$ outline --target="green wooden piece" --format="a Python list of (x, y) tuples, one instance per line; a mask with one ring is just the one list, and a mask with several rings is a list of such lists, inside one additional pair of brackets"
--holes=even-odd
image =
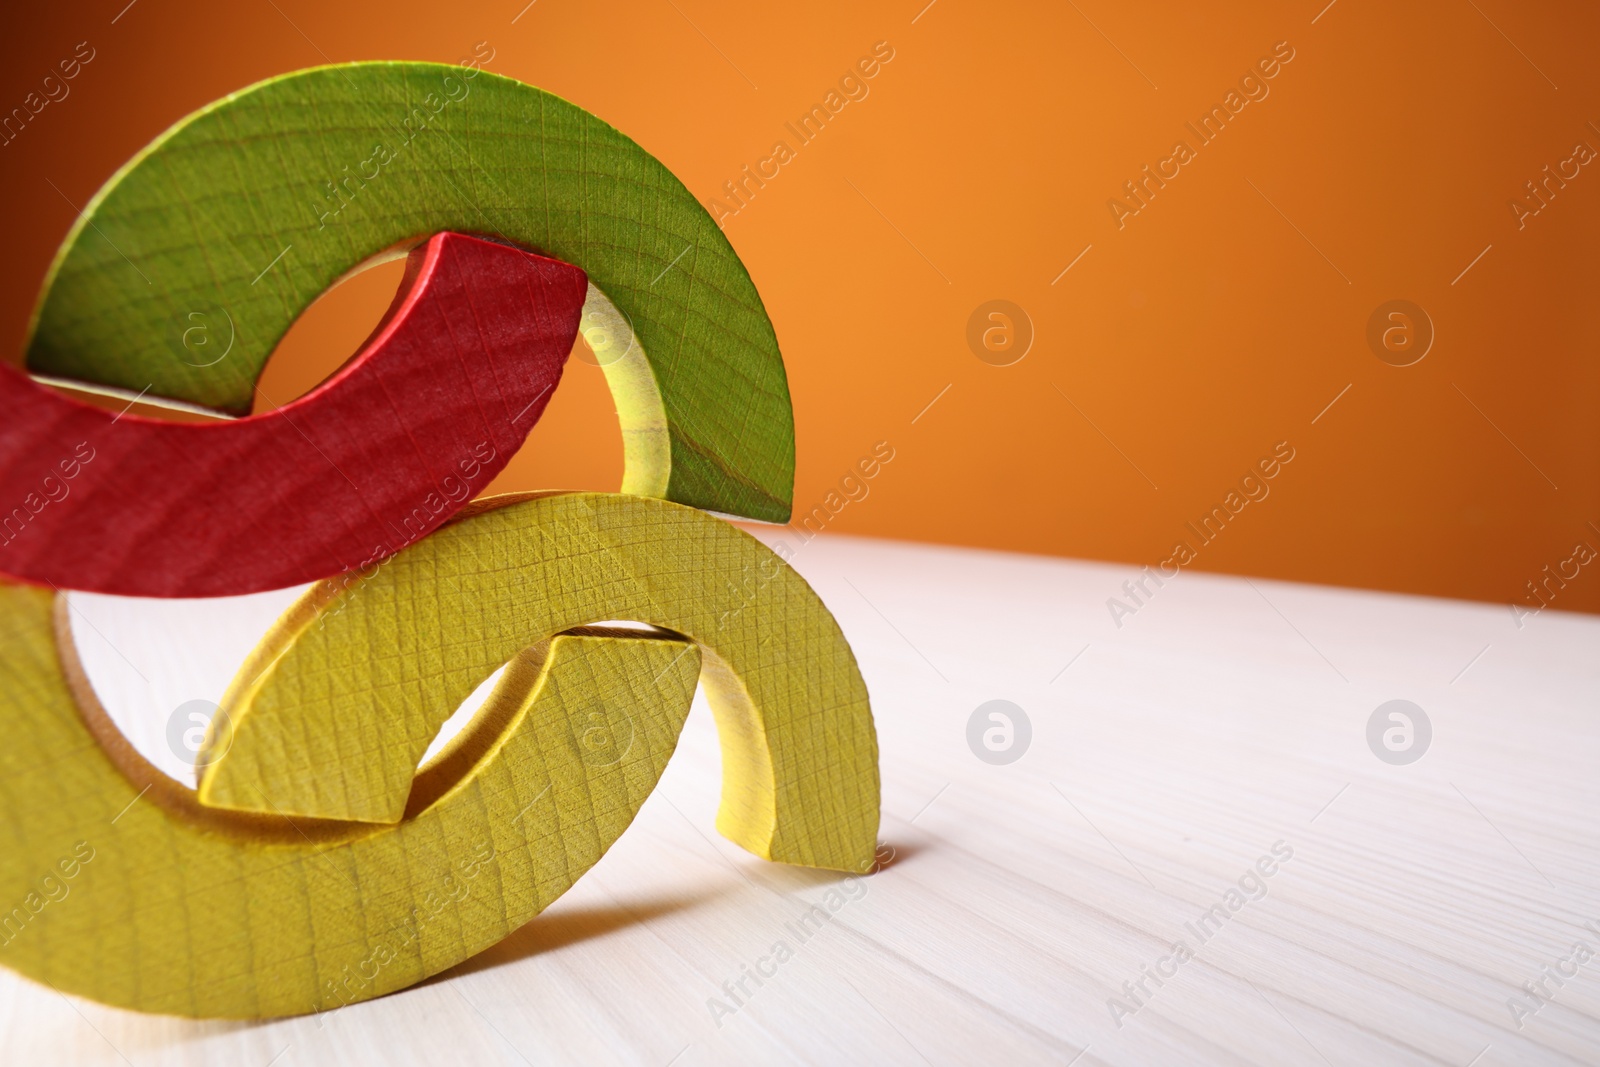
[[(443, 229), (494, 235), (580, 266), (632, 323), (660, 399), (621, 395), (620, 376), (610, 376), (621, 407), (657, 404), (670, 437), (670, 471), (663, 496), (678, 503), (762, 520), (786, 521), (793, 501), (794, 439), (787, 380), (773, 329), (750, 277), (714, 221), (681, 182), (639, 145), (585, 110), (542, 90), (481, 70), (429, 63), (375, 62), (317, 68), (270, 79), (222, 99), (180, 121), (121, 169), (96, 195), (65, 241), (48, 275), (30, 334), (26, 361), (30, 371), (242, 414), (249, 412), (255, 383), (275, 345), (303, 310), (341, 277)], [(185, 345), (185, 332), (204, 327), (207, 346)]]

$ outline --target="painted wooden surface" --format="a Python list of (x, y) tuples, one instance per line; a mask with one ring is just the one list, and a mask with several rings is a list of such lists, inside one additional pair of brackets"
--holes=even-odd
[[(1184, 573), (1117, 629), (1105, 608), (1131, 568), (824, 537), (800, 547), (793, 561), (838, 617), (873, 692), (885, 774), (883, 840), (898, 852), (890, 867), (863, 881), (760, 862), (711, 832), (719, 800), (719, 744), (710, 711), (698, 700), (671, 763), (632, 827), (568, 895), (504, 943), (425, 985), (328, 1015), (262, 1024), (195, 1023), (107, 1009), (0, 972), (0, 1062), (167, 1066), (210, 1062), (258, 1064), (619, 1063), (647, 1065), (893, 1063), (1257, 1064), (1266, 1066), (1586, 1064), (1600, 1045), (1600, 971), (1587, 964), (1519, 1027), (1508, 1003), (1530, 1006), (1523, 984), (1545, 978), (1600, 921), (1595, 651), (1600, 620), (1546, 610), (1518, 629), (1507, 608)], [(152, 606), (92, 596), (71, 598), (91, 674), (142, 746), (157, 747), (176, 700), (223, 695), (213, 660), (244, 655), (271, 612), (173, 602)], [(1293, 852), (1237, 912), (1118, 1028), (1108, 1007), (1279, 843)], [(1415, 701), (1433, 720), (1432, 748), (1410, 767), (1380, 762), (1364, 738), (1371, 712), (1394, 697)], [(1032, 718), (1032, 746), (1009, 767), (981, 763), (965, 739), (973, 710), (996, 697), (1014, 701)], [(745, 972), (773, 969), (772, 946), (782, 939), (795, 953), (758, 987)], [(713, 1019), (713, 999), (738, 1010)]]
[(232, 721), (228, 752), (208, 762), (198, 793), (203, 803), (233, 810), (393, 824), (405, 813), (413, 772), (443, 723), (483, 679), (526, 646), (585, 623), (619, 619), (650, 624), (684, 635), (704, 651), (704, 679), (725, 736), (725, 776), (720, 831), (762, 858), (861, 872), (871, 867), (878, 819), (877, 751), (866, 691), (843, 635), (811, 590), (762, 543), (720, 519), (668, 502), (595, 492), (488, 498), (354, 587), (333, 579), (314, 588), (253, 651), (221, 705)]
[[(235, 421), (174, 422), (103, 410), (42, 387), (9, 366), (0, 370), (0, 573), (42, 585), (134, 595), (187, 597), (249, 593), (366, 569), (433, 530), (484, 489), (518, 449), (550, 400), (575, 339), (588, 287), (583, 272), (570, 265), (470, 236), (443, 232), (411, 252), (405, 280), (385, 321), (349, 363), (315, 391), (270, 413)], [(203, 340), (191, 344), (190, 358), (224, 366), (233, 358), (221, 319), (190, 322)]]
[[(787, 379), (772, 326), (746, 269), (705, 209), (659, 161), (619, 131), (565, 100), (478, 67), (409, 62), (369, 62), (296, 71), (243, 89), (182, 120), (115, 175), (85, 208), (50, 270), (26, 351), (29, 370), (244, 414), (265, 359), (301, 311), (341, 276), (426, 235), (445, 230), (481, 233), (578, 265), (613, 303), (639, 341), (659, 398), (653, 416), (670, 436), (665, 496), (680, 503), (755, 519), (786, 521), (792, 498), (794, 443)], [(236, 342), (228, 359), (208, 365), (184, 356), (182, 336), (196, 314), (233, 324)], [(641, 397), (619, 397), (625, 420)]]
[[(245, 660), (207, 736), (199, 794), (160, 774), (108, 724), (79, 665), (67, 601), (46, 591), (0, 585), (0, 716), (11, 739), (0, 754), (0, 900), (21, 902), (0, 915), (0, 962), (62, 990), (145, 1011), (210, 1018), (255, 1018), (328, 1011), (407, 987), (496, 943), (560, 897), (612, 844), (646, 800), (672, 751), (698, 676), (713, 696), (724, 742), (724, 802), (717, 829), (766, 860), (860, 872), (873, 868), (878, 822), (877, 752), (866, 692), (847, 644), (815, 594), (764, 545), (727, 523), (682, 505), (611, 494), (575, 493), (478, 501), (469, 514), (394, 557), (356, 586), (341, 577), (313, 586)], [(478, 683), (508, 663), (477, 724), (417, 773), (433, 736)], [(602, 618), (672, 627), (667, 635), (594, 632), (581, 625)], [(748, 590), (729, 577), (762, 575)]]

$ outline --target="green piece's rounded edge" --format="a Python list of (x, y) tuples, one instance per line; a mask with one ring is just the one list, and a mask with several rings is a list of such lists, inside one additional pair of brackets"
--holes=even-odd
[[(665, 499), (743, 518), (784, 523), (792, 514), (795, 430), (786, 373), (771, 321), (750, 276), (720, 228), (686, 186), (650, 153), (599, 118), (554, 94), (486, 70), (430, 62), (369, 61), (310, 68), (269, 78), (217, 100), (178, 121), (117, 170), (80, 213), (51, 264), (29, 325), (25, 364), (32, 373), (242, 415), (250, 411), (256, 381), (276, 344), (304, 309), (352, 269), (445, 228), (498, 236), (579, 266), (631, 321), (653, 373), (671, 446)], [(208, 362), (225, 343), (227, 356)]]

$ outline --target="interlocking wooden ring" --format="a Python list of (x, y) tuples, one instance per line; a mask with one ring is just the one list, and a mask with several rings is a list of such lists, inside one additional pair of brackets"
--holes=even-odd
[[(194, 1016), (257, 1018), (327, 1010), (409, 986), (495, 943), (562, 895), (630, 824), (670, 757), (699, 679), (715, 712), (724, 755), (720, 831), (763, 859), (865, 874), (874, 864), (879, 797), (876, 740), (865, 687), (842, 633), (817, 596), (773, 551), (700, 507), (763, 519), (788, 516), (794, 442), (782, 361), (752, 284), (715, 225), (675, 179), (633, 143), (568, 103), (506, 79), (427, 64), (360, 64), (287, 75), (215, 103), (161, 137), (98, 195), (53, 266), (28, 352), (34, 372), (241, 412), (273, 342), (323, 287), (387, 249), (412, 249), (407, 285), (373, 340), (334, 380), (273, 415), (196, 428), (115, 416), (54, 395), (14, 370), (0, 371), (0, 492), (22, 492), (26, 520), (0, 552), (0, 570), (35, 583), (167, 596), (239, 592), (320, 577), (243, 664), (210, 728), (198, 791), (159, 773), (112, 726), (79, 664), (63, 594), (0, 581), (0, 963), (66, 991), (134, 1009)], [(514, 450), (546, 399), (579, 326), (592, 330), (622, 415), (628, 468), (621, 494), (547, 493), (465, 502)], [(224, 359), (176, 359), (159, 338), (177, 311), (223, 311), (236, 333)], [(418, 770), (441, 725), (486, 676), (507, 669), (473, 724)], [(311, 176), (347, 158), (368, 178), (310, 212)], [(606, 620), (636, 620), (649, 630), (597, 629)], [(400, 146), (388, 112), (403, 102)]]

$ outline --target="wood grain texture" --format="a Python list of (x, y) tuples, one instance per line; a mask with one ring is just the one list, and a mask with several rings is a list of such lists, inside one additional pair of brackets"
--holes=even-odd
[[(698, 698), (670, 764), (631, 828), (566, 895), (510, 938), (433, 981), (332, 1014), (244, 1025), (162, 1018), (104, 1007), (0, 970), (0, 1063), (157, 1067), (220, 1063), (281, 1067), (429, 1067), (442, 1063), (667, 1067), (871, 1064), (1239, 1067), (1583, 1067), (1600, 1047), (1600, 973), (1591, 961), (1520, 1027), (1506, 1005), (1600, 923), (1596, 693), (1600, 619), (1551, 609), (1517, 629), (1506, 607), (1185, 572), (1119, 630), (1104, 607), (1132, 567), (821, 535), (791, 559), (848, 633), (873, 699), (883, 758), (883, 838), (898, 858), (866, 880), (762, 862), (708, 830), (719, 804), (720, 745), (711, 710)], [(109, 707), (160, 728), (177, 699), (222, 692), (192, 688), (204, 664), (258, 639), (266, 624), (218, 602), (141, 604), (73, 596), (75, 633)], [(1119, 1027), (1107, 1008), (1280, 839), (1295, 852), (1252, 900)], [(1433, 747), (1417, 764), (1391, 767), (1369, 751), (1363, 728), (1376, 705), (1401, 696), (1433, 717)], [(995, 697), (1015, 701), (1032, 719), (1032, 745), (1016, 764), (992, 767), (973, 756), (964, 733), (974, 708)], [(797, 953), (720, 1020), (707, 1007), (782, 939)], [(788, 930), (834, 889), (847, 901), (803, 941)], [(188, 623), (155, 627), (183, 607)]]
[[(11, 968), (98, 1001), (164, 1013), (210, 1017), (258, 1017), (321, 1011), (405, 987), (503, 938), (563, 893), (630, 823), (670, 756), (693, 693), (699, 664), (692, 646), (672, 639), (557, 636), (509, 669), (482, 715), (502, 730), (471, 745), (441, 763), (466, 775), (453, 783), (423, 779), (429, 803), (403, 824), (378, 833), (348, 825), (231, 816), (200, 807), (193, 793), (149, 768), (105, 726), (66, 649), (57, 649), (49, 593), (0, 585), (7, 683), (2, 697), (14, 740), (0, 759), (7, 819), (1, 827), (0, 886), (8, 903), (0, 957)], [(583, 741), (591, 713), (614, 716), (609, 728), (627, 731), (628, 744), (594, 752)], [(63, 855), (81, 861), (71, 880), (72, 909), (44, 904)]]
[(441, 725), (487, 675), (523, 648), (575, 626), (616, 618), (646, 623), (685, 635), (702, 649), (705, 682), (725, 743), (724, 798), (718, 829), (759, 857), (810, 866), (859, 871), (870, 869), (876, 842), (878, 803), (877, 748), (866, 691), (838, 625), (807, 585), (762, 543), (723, 521), (672, 503), (609, 494), (560, 493), (493, 498), (398, 556), (357, 588), (335, 580), (315, 586), (258, 645), (221, 704), (230, 728), (222, 754), (207, 758), (199, 796), (210, 806), (261, 813), (391, 823), (404, 815), (414, 770)]
[[(225, 595), (278, 588), (369, 567), (437, 527), (494, 478), (521, 445), (553, 394), (576, 335), (587, 288), (583, 272), (570, 265), (470, 236), (443, 232), (412, 251), (396, 302), (369, 342), (337, 374), (311, 393), (271, 413), (234, 421), (179, 423), (105, 411), (39, 386), (10, 366), (0, 371), (0, 573), (31, 582), (72, 589), (161, 597)], [(220, 354), (222, 337), (207, 342)]]
[[(499, 941), (564, 893), (626, 829), (667, 764), (702, 670), (724, 737), (724, 802), (718, 829), (758, 855), (783, 862), (868, 872), (874, 863), (878, 811), (876, 744), (864, 685), (836, 624), (806, 584), (754, 538), (699, 511), (664, 502), (599, 493), (481, 501), (469, 515), (397, 555), (356, 587), (339, 578), (313, 587), (246, 661), (214, 722), (198, 794), (157, 772), (108, 721), (76, 658), (66, 603), (45, 592), (0, 584), (0, 716), (11, 737), (0, 760), (0, 896), (0, 963), (99, 1002), (179, 1015), (250, 1018), (323, 1011), (406, 987)], [(415, 768), (440, 725), (485, 676), (510, 663), (476, 722), (419, 773)], [(577, 626), (599, 618), (658, 623), (682, 634), (635, 636)], [(73, 907), (48, 906), (64, 885)]]
[[(787, 381), (773, 330), (753, 283), (723, 234), (689, 191), (644, 149), (591, 114), (546, 92), (484, 71), (426, 63), (380, 62), (318, 68), (274, 78), (240, 91), (182, 120), (115, 175), (88, 205), (56, 257), (37, 310), (27, 353), (28, 369), (243, 414), (262, 365), (297, 315), (340, 276), (406, 242), (444, 229), (489, 234), (580, 266), (621, 311), (642, 343), (671, 440), (667, 498), (697, 507), (763, 520), (786, 521), (792, 500), (794, 441)], [(192, 313), (231, 317), (238, 338), (230, 358), (203, 368), (181, 358), (181, 333)]]

